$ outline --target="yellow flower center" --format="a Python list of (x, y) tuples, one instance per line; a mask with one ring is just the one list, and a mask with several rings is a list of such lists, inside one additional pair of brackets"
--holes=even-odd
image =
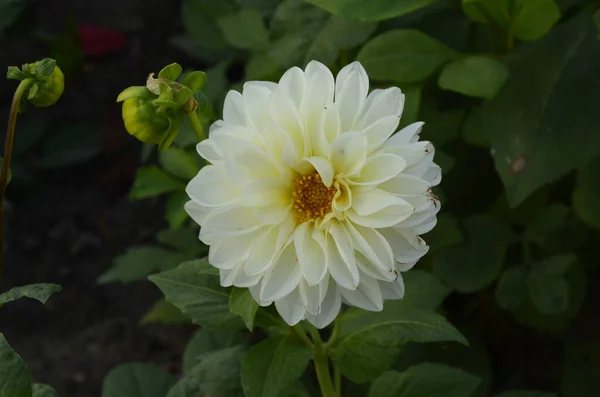
[(319, 174), (315, 173), (310, 175), (302, 176), (297, 177), (294, 183), (294, 187), (292, 193), (294, 208), (296, 212), (296, 219), (298, 224), (314, 219), (322, 217), (331, 212), (331, 203), (337, 191), (333, 186), (328, 187), (323, 183)]

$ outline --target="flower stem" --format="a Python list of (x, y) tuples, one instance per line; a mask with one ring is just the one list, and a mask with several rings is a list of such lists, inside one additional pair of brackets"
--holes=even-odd
[(201, 121), (200, 120), (196, 111), (194, 111), (188, 114), (188, 115), (190, 119), (193, 129), (199, 141), (200, 142), (206, 139), (203, 126)]
[(311, 325), (308, 326), (314, 343), (313, 358), (315, 364), (315, 368), (321, 391), (322, 397), (337, 397), (338, 395), (333, 385), (333, 384), (329, 367), (329, 358), (319, 333), (318, 330)]
[(32, 78), (28, 78), (21, 81), (14, 94), (9, 116), (5, 140), (4, 156), (0, 176), (0, 280), (2, 276), (4, 262), (3, 258), (4, 250), (4, 200), (8, 175), (10, 169), (10, 165), (14, 138), (15, 129), (19, 106), (22, 96), (26, 91), (36, 80)]
[(337, 396), (340, 397), (342, 396), (342, 378), (341, 373), (338, 367), (334, 365), (334, 377), (335, 389), (337, 392)]
[(312, 349), (315, 348), (313, 344), (306, 334), (304, 330), (300, 324), (296, 324), (295, 326), (291, 327), (290, 328), (293, 334), (294, 334), (301, 340), (304, 345)]

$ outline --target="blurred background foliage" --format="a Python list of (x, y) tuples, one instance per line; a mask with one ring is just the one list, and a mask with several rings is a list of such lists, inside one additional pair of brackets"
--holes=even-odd
[[(437, 373), (445, 397), (491, 396), (504, 397), (591, 397), (600, 395), (600, 318), (598, 314), (600, 275), (600, 79), (599, 2), (583, 0), (181, 0), (179, 21), (167, 33), (172, 61), (207, 72), (208, 80), (204, 89), (205, 125), (219, 118), (225, 93), (230, 89), (241, 90), (245, 80), (278, 80), (286, 69), (315, 59), (324, 63), (335, 73), (351, 61), (360, 60), (371, 78), (371, 88), (399, 86), (407, 96), (401, 127), (421, 119), (426, 122), (420, 139), (433, 141), (444, 178), (436, 193), (443, 203), (437, 227), (423, 237), (432, 249), (406, 277), (407, 302), (425, 302), (438, 309), (467, 336), (472, 346), (408, 344), (402, 348), (394, 365), (370, 386), (346, 384), (346, 395), (419, 397), (408, 390), (430, 380)], [(173, 148), (154, 154), (152, 146), (142, 146), (129, 200), (164, 199), (164, 229), (120, 254), (98, 279), (99, 284), (132, 283), (206, 254), (207, 248), (197, 241), (197, 229), (183, 211), (186, 182), (200, 170), (202, 160), (195, 153), (195, 135), (185, 122)], [(33, 122), (17, 141), (12, 183), (27, 179), (35, 167), (57, 167), (87, 161), (100, 153), (95, 129), (68, 125), (48, 135), (44, 126)], [(226, 337), (201, 328), (187, 345), (182, 366), (187, 379), (202, 379), (200, 389), (214, 397), (240, 395), (235, 371), (217, 374), (207, 368), (218, 363), (239, 363), (249, 337), (237, 333)], [(85, 58), (109, 44), (118, 47), (122, 36), (106, 31), (94, 42), (88, 30), (69, 22), (61, 35), (43, 38), (63, 69), (76, 74)], [(130, 366), (119, 367), (107, 377), (103, 396), (112, 397), (111, 388), (144, 372), (143, 379), (154, 379), (162, 397), (176, 381), (157, 368), (141, 370)], [(188, 324), (191, 320), (161, 297), (141, 319), (144, 324)], [(0, 0), (0, 34), (18, 18), (27, 2), (20, 0)], [(302, 386), (294, 396), (313, 395), (315, 390)], [(429, 363), (447, 364), (453, 367), (428, 368)], [(405, 389), (394, 389), (393, 384), (406, 384)], [(540, 392), (505, 392), (518, 389)]]

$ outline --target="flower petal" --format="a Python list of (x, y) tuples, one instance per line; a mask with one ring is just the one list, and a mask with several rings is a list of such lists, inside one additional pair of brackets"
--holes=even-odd
[(300, 68), (296, 67), (292, 67), (286, 71), (280, 79), (278, 85), (282, 92), (290, 98), (298, 110), (300, 108), (300, 104), (303, 98), (306, 87), (306, 81), (304, 72)]
[[(219, 269), (230, 270), (246, 258), (251, 247), (265, 235), (269, 232), (269, 227), (262, 227), (252, 232), (236, 236), (222, 236), (210, 245), (208, 260), (211, 265)], [(233, 245), (237, 248), (234, 250), (230, 249)]]
[(336, 137), (331, 146), (331, 150), (329, 158), (337, 176), (340, 177), (351, 176), (359, 172), (363, 167), (367, 159), (367, 140), (363, 133), (352, 131), (354, 132), (346, 132), (341, 134)]
[[(247, 258), (245, 258), (244, 269), (245, 273), (251, 276), (262, 274), (267, 271), (272, 264), (275, 258), (278, 254), (281, 248), (278, 244), (279, 226), (273, 226), (266, 232), (256, 237), (255, 242)], [(230, 251), (235, 251), (238, 249), (237, 244), (227, 246)]]
[(362, 227), (358, 225), (352, 225), (349, 221), (346, 226), (352, 236), (355, 249), (362, 253), (365, 257), (377, 270), (378, 275), (374, 278), (381, 279), (385, 279), (390, 280), (395, 279), (394, 268), (394, 259), (392, 250), (387, 240), (375, 229)]
[(396, 130), (400, 121), (399, 117), (394, 116), (390, 116), (378, 120), (364, 128), (357, 128), (357, 130), (362, 131), (368, 139), (368, 152), (370, 153), (378, 149)]
[(286, 323), (291, 326), (295, 325), (299, 322), (304, 319), (305, 312), (305, 308), (301, 299), (299, 288), (297, 288), (286, 296), (280, 299), (275, 301), (275, 306), (278, 312)]
[(327, 290), (327, 294), (323, 300), (320, 313), (317, 315), (313, 315), (309, 313), (306, 313), (306, 319), (312, 324), (319, 329), (325, 328), (328, 325), (338, 316), (341, 308), (341, 294), (337, 286), (333, 280), (330, 280), (330, 284)]
[(303, 304), (305, 308), (310, 314), (314, 315), (318, 315), (321, 310), (321, 305), (326, 295), (329, 284), (329, 276), (328, 275), (318, 284), (311, 287), (304, 279), (300, 281), (299, 288)]
[(404, 169), (406, 162), (402, 157), (391, 154), (377, 154), (379, 155), (370, 156), (366, 162), (359, 175), (352, 178), (352, 184), (364, 186), (373, 186), (384, 182), (399, 174)]
[(261, 300), (270, 301), (275, 301), (284, 297), (292, 292), (297, 286), (302, 277), (302, 274), (297, 262), (297, 256), (294, 248), (294, 244), (290, 242), (283, 249), (275, 260), (273, 265), (265, 275), (262, 284), (260, 294)]
[(260, 275), (256, 276), (249, 276), (245, 273), (241, 264), (237, 266), (230, 270), (225, 270), (223, 269), (219, 271), (220, 277), (220, 282), (223, 287), (236, 286), (236, 287), (245, 288), (250, 287), (256, 285), (260, 281), (261, 277)]
[(415, 122), (405, 127), (393, 135), (392, 135), (390, 139), (386, 141), (382, 147), (382, 149), (385, 147), (392, 147), (407, 144), (413, 142), (415, 137), (421, 132), (424, 122)]
[(258, 229), (261, 225), (260, 220), (255, 216), (255, 212), (253, 208), (236, 206), (237, 205), (227, 205), (218, 207), (205, 216), (202, 226), (205, 229), (216, 231), (226, 235), (238, 235), (250, 232)]
[(305, 122), (306, 131), (315, 131), (317, 130), (324, 111), (332, 105), (335, 84), (333, 75), (329, 69), (321, 63), (316, 61), (310, 61), (305, 70), (306, 84), (306, 90), (300, 106), (300, 112), (301, 116)]
[(317, 172), (320, 175), (321, 179), (326, 186), (329, 187), (333, 184), (334, 171), (330, 162), (326, 158), (322, 157), (312, 156), (314, 157), (305, 158), (301, 160), (310, 164)]
[(353, 62), (342, 69), (337, 76), (336, 81), (335, 101), (340, 117), (342, 132), (350, 131), (354, 130), (355, 121), (360, 113), (365, 102), (369, 86), (369, 80), (365, 70), (359, 62)]
[(193, 200), (199, 204), (209, 207), (216, 207), (233, 203), (237, 201), (239, 202), (242, 191), (229, 175), (225, 166), (221, 165), (209, 165), (202, 168), (199, 172), (188, 184), (186, 188), (187, 195)]
[(248, 118), (251, 124), (260, 133), (269, 119), (265, 104), (272, 90), (277, 86), (275, 83), (263, 84), (266, 82), (251, 81), (244, 83), (244, 84), (242, 93), (248, 113)]
[(348, 212), (348, 216), (353, 222), (362, 226), (378, 228), (389, 227), (397, 224), (407, 218), (414, 212), (414, 208), (408, 202), (397, 196), (378, 189), (374, 189), (369, 191), (354, 193), (352, 207)]
[(362, 274), (358, 287), (354, 290), (349, 290), (344, 288), (340, 288), (342, 296), (346, 302), (353, 306), (370, 311), (381, 311), (383, 308), (383, 300), (378, 281), (375, 279)]
[(348, 289), (355, 289), (359, 282), (359, 274), (354, 255), (354, 250), (351, 244), (351, 238), (346, 230), (336, 222), (333, 222), (329, 230), (327, 237), (326, 255), (327, 267), (331, 275), (338, 284)]
[(201, 142), (197, 144), (196, 149), (200, 156), (209, 162), (214, 164), (216, 162), (223, 160), (223, 156), (219, 149), (216, 146), (214, 141), (210, 139), (206, 139)]
[(362, 129), (383, 118), (393, 116), (399, 118), (402, 114), (405, 100), (405, 96), (398, 87), (392, 87), (384, 90), (378, 89), (373, 90), (368, 96), (365, 103), (364, 109), (356, 125), (357, 129)]
[[(298, 256), (298, 261), (304, 278), (310, 286), (317, 285), (325, 277), (327, 270), (325, 259), (324, 242), (323, 232), (314, 228), (314, 224), (310, 222), (305, 222), (297, 227), (294, 233), (294, 240), (296, 252)], [(314, 239), (312, 235), (317, 235), (318, 240)]]
[(227, 94), (225, 98), (223, 110), (223, 119), (225, 123), (232, 125), (246, 126), (250, 126), (248, 115), (248, 110), (242, 94), (234, 90), (230, 90)]
[(419, 260), (429, 249), (426, 243), (417, 235), (409, 229), (399, 229), (386, 228), (378, 231), (388, 240), (394, 255), (394, 259), (399, 263), (408, 263)]
[(398, 300), (404, 298), (405, 288), (403, 280), (401, 273), (399, 274), (396, 280), (388, 282), (389, 281), (379, 281), (379, 285), (382, 295), (383, 299), (388, 300)]
[(424, 179), (408, 174), (401, 173), (379, 185), (378, 188), (385, 191), (402, 197), (419, 196), (426, 195), (430, 190), (431, 185)]

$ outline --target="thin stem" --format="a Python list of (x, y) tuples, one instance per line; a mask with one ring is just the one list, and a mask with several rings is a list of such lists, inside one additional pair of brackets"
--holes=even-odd
[(295, 326), (291, 327), (290, 328), (293, 334), (295, 334), (303, 343), (303, 344), (312, 349), (315, 348), (313, 344), (306, 334), (304, 330), (300, 324), (296, 324)]
[(337, 392), (338, 397), (342, 397), (342, 378), (341, 373), (338, 367), (334, 365), (334, 379), (335, 389)]
[(334, 327), (331, 335), (328, 341), (325, 346), (325, 347), (327, 351), (333, 347), (335, 346), (335, 344), (339, 338), (341, 330), (341, 316), (339, 316), (335, 319), (334, 323)]
[(198, 116), (197, 111), (194, 111), (188, 114), (188, 115), (190, 119), (193, 129), (199, 141), (200, 142), (206, 139), (203, 126)]
[(507, 48), (507, 52), (509, 52), (513, 50), (514, 46), (514, 37), (510, 32), (508, 33), (507, 34), (507, 45), (506, 43)]
[(309, 325), (309, 330), (314, 342), (314, 354), (313, 358), (322, 396), (325, 397), (337, 397), (337, 393), (333, 385), (333, 384), (329, 367), (329, 359), (318, 330), (311, 325)]
[(30, 85), (34, 83), (35, 79), (31, 78), (27, 78), (20, 83), (14, 94), (9, 116), (5, 140), (4, 156), (0, 176), (0, 278), (1, 280), (4, 263), (3, 257), (4, 251), (4, 200), (8, 175), (11, 159), (14, 137), (15, 129), (19, 106), (22, 97)]

